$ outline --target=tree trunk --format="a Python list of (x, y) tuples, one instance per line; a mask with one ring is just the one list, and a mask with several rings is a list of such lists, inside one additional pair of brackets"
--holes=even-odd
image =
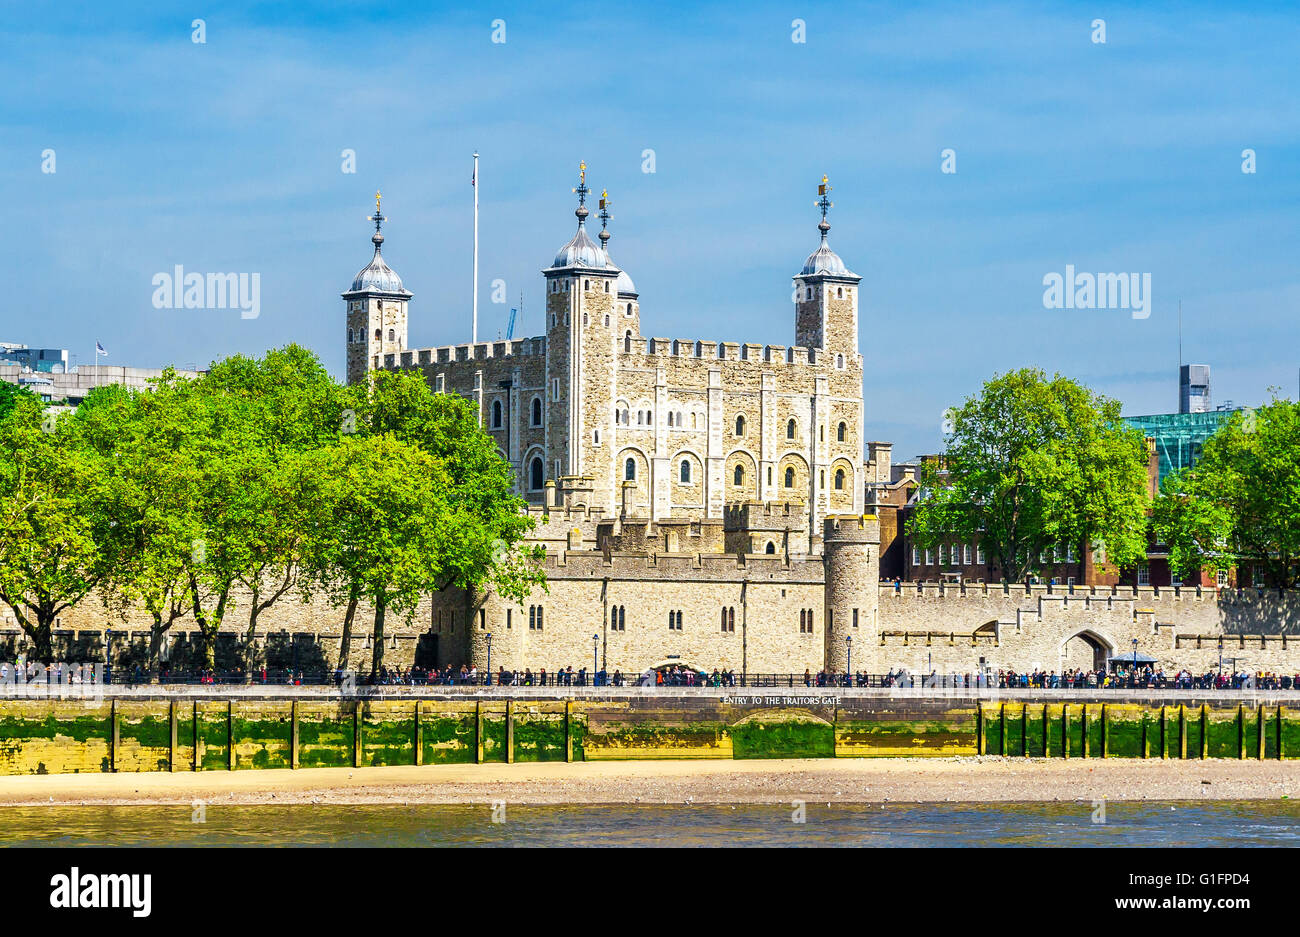
[(381, 599), (376, 598), (375, 606), (371, 677), (372, 683), (378, 679), (380, 670), (383, 664), (384, 652), (384, 629), (385, 605)]
[(338, 667), (340, 672), (346, 673), (349, 668), (352, 633), (354, 619), (359, 600), (354, 593), (348, 602), (343, 626), (342, 639)]
[(38, 661), (45, 663), (51, 661), (53, 656), (52, 641), (52, 632), (54, 621), (54, 615), (52, 611), (47, 614), (44, 610), (38, 610), (36, 626), (24, 625), (24, 629), (34, 645), (32, 656)]

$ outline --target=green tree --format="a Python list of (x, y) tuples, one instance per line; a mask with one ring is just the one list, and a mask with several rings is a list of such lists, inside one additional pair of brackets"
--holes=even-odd
[(1155, 504), (1152, 522), (1158, 537), (1168, 546), (1170, 567), (1183, 576), (1201, 568), (1224, 570), (1246, 562), (1261, 570), (1268, 585), (1281, 589), (1300, 585), (1300, 442), (1300, 404), (1276, 398), (1260, 409), (1236, 412), (1204, 445), (1196, 465), (1167, 476)]
[(38, 400), (38, 398), (27, 389), (18, 385), (13, 384), (6, 381), (0, 380), (0, 420), (4, 419), (14, 407), (19, 400)]
[(919, 546), (932, 546), (954, 537), (966, 542), (978, 538), (1007, 581), (1017, 581), (1040, 567), (1039, 558), (1046, 549), (1060, 543), (1103, 548), (1108, 562), (1121, 566), (1135, 562), (1145, 554), (1148, 505), (1145, 443), (1141, 433), (1121, 424), (1119, 403), (1058, 374), (1049, 379), (1040, 369), (1022, 369), (993, 377), (979, 393), (948, 413), (951, 424), (941, 465), (927, 465), (921, 481), (923, 495), (909, 522), (909, 531)]
[(137, 393), (116, 385), (97, 389), (75, 412), (82, 437), (104, 457), (111, 468), (104, 503), (110, 522), (102, 546), (110, 569), (100, 586), (106, 606), (125, 619), (132, 608), (142, 606), (152, 618), (147, 663), (152, 675), (159, 673), (162, 644), (174, 623), (192, 612), (191, 567), (195, 557), (195, 544), (203, 532), (202, 513), (186, 453), (198, 429), (187, 401), (191, 382), (166, 372), (151, 392)]
[(108, 528), (104, 510), (105, 462), (83, 442), (70, 418), (47, 409), (32, 395), (16, 398), (8, 415), (0, 425), (0, 597), (13, 611), (20, 626), (33, 643), (35, 658), (49, 662), (53, 655), (52, 632), (57, 616), (89, 595), (105, 577), (107, 565), (101, 545)]
[(344, 413), (348, 397), (311, 352), (295, 344), (271, 351), (261, 360), (236, 355), (214, 364), (202, 382), (201, 391), (240, 400), (249, 443), (260, 459), (260, 483), (244, 497), (259, 502), (245, 507), (259, 522), (245, 529), (244, 564), (235, 579), (250, 592), (248, 625), (244, 638), (245, 648), (252, 651), (259, 616), (296, 585), (305, 540), (315, 508), (296, 486), (301, 476), (299, 462), (305, 453), (336, 444), (352, 418)]
[(440, 590), (452, 587), (472, 589), (486, 584), (501, 594), (521, 600), (536, 586), (545, 584), (539, 567), (544, 548), (523, 548), (522, 539), (535, 527), (526, 510), (526, 502), (514, 492), (515, 475), (491, 436), (481, 428), (473, 402), (455, 394), (435, 394), (417, 371), (383, 371), (372, 374), (369, 382), (352, 387), (357, 431), (365, 435), (389, 434), (426, 452), (445, 466), (449, 481), (448, 500), (451, 511), (446, 521), (456, 533), (436, 587)]
[(355, 611), (362, 598), (371, 601), (374, 611), (372, 676), (382, 666), (386, 617), (389, 612), (412, 614), (422, 596), (434, 588), (455, 534), (446, 522), (450, 511), (446, 496), (450, 486), (446, 468), (428, 454), (389, 435), (347, 438), (334, 448), (318, 450), (303, 463), (300, 480), (305, 497), (320, 505), (323, 522), (316, 526), (307, 542), (306, 571), (337, 603), (346, 606), (340, 669), (348, 668)]

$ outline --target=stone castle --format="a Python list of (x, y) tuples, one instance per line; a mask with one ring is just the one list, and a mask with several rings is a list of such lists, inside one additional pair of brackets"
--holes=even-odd
[[(880, 582), (881, 527), (891, 515), (877, 509), (891, 483), (890, 445), (866, 440), (862, 361), (858, 341), (861, 281), (828, 246), (828, 183), (819, 187), (820, 242), (794, 276), (794, 345), (642, 337), (639, 296), (630, 276), (611, 261), (604, 198), (595, 240), (588, 233), (586, 167), (578, 180), (577, 230), (543, 272), (547, 333), (529, 338), (425, 349), (407, 349), (409, 291), (382, 256), (382, 215), (376, 206), (373, 257), (346, 291), (347, 375), (354, 382), (376, 369), (418, 369), (436, 391), (465, 395), (511, 465), (536, 526), (531, 538), (546, 547), (546, 585), (520, 604), (490, 593), (443, 592), (427, 598), (409, 621), (388, 621), (388, 664), (546, 670), (569, 666), (634, 674), (676, 664), (750, 674), (907, 670), (972, 673), (982, 668), (1100, 668), (1130, 654), (1167, 668), (1300, 670), (1300, 602), (1294, 595), (1196, 587), (1048, 586)], [(248, 637), (248, 596), (235, 596), (218, 644), (218, 659), (231, 667), (254, 641), (254, 656), (281, 667), (332, 667), (341, 657), (343, 611), (319, 601), (304, 605), (285, 597), (260, 615), (258, 635)], [(62, 615), (55, 643), (73, 657), (101, 657), (108, 630), (119, 660), (138, 658), (148, 639), (148, 615), (136, 610), (111, 618), (93, 597)], [(170, 660), (186, 661), (197, 628), (189, 617), (177, 623), (162, 649)], [(350, 654), (354, 667), (368, 662), (370, 610), (361, 608)], [(7, 609), (0, 610), (0, 652), (20, 650), (24, 640)]]
[(406, 348), (409, 293), (381, 255), (383, 217), (376, 207), (375, 255), (346, 292), (349, 382), (377, 369), (419, 369), (436, 391), (467, 396), (513, 469), (537, 525), (532, 537), (547, 547), (547, 589), (518, 604), (493, 594), (443, 593), (430, 599), (423, 662), (520, 670), (571, 666), (635, 673), (673, 664), (761, 673), (985, 667), (1099, 667), (1139, 645), (1142, 654), (1179, 667), (1218, 651), (1217, 635), (1252, 630), (1274, 633), (1250, 645), (1261, 664), (1281, 665), (1286, 621), (1230, 613), (1212, 590), (1069, 589), (1066, 595), (1041, 587), (881, 587), (875, 494), (890, 482), (890, 444), (866, 441), (859, 321), (861, 280), (828, 245), (829, 184), (824, 177), (818, 191), (820, 242), (794, 276), (794, 342), (790, 347), (685, 338), (643, 338), (640, 298), (632, 279), (610, 256), (606, 197), (599, 199), (601, 229), (594, 240), (588, 233), (586, 165), (577, 185), (576, 231), (544, 271), (546, 335), (421, 350)]

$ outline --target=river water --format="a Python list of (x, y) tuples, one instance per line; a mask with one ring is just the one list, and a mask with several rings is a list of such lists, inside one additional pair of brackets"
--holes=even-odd
[(209, 804), (202, 808), (162, 806), (0, 808), (0, 846), (180, 846), (279, 845), (302, 846), (898, 846), (1292, 846), (1300, 844), (1300, 803), (1285, 800), (1262, 802), (1079, 803), (1017, 804), (838, 805), (808, 803), (801, 810), (789, 803), (766, 805), (585, 805), (571, 806), (325, 805), (225, 806)]

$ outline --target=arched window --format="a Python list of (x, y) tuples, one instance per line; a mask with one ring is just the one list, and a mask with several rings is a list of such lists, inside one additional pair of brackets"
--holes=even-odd
[(350, 328), (348, 330), (348, 342), (351, 343), (355, 342), (354, 335), (354, 330)]
[(743, 465), (737, 464), (734, 469), (733, 477), (735, 486), (742, 486), (744, 483), (744, 469)]
[(622, 423), (625, 425), (628, 425), (630, 421), (630, 416), (628, 408), (624, 408), (621, 412)]
[(745, 431), (745, 420), (743, 416), (737, 416), (735, 422), (735, 436), (743, 436)]
[(631, 302), (626, 303), (625, 315), (630, 317), (633, 313), (633, 307)]
[(834, 488), (837, 490), (844, 490), (845, 473), (843, 469), (837, 469), (834, 478)]
[(610, 290), (610, 284), (607, 279), (604, 283), (604, 292), (609, 294)]
[(797, 426), (796, 422), (793, 418), (788, 421), (786, 431), (787, 439), (795, 439)]
[(391, 327), (388, 331), (388, 341), (395, 341), (395, 332)]
[(837, 354), (837, 369), (844, 369), (845, 365), (845, 359), (843, 354)]
[(533, 426), (540, 426), (542, 423), (542, 402), (540, 397), (534, 397), (532, 403), (532, 417), (531, 421)]
[(680, 482), (685, 484), (691, 482), (691, 465), (689, 460), (683, 460), (680, 465)]
[(502, 425), (502, 404), (500, 400), (495, 400), (492, 406), (492, 422), (493, 428), (499, 429)]
[(794, 488), (795, 472), (794, 467), (787, 467), (785, 471), (784, 484), (786, 488)]
[(610, 316), (607, 314), (603, 316), (603, 323), (604, 327), (610, 327)]
[(842, 287), (837, 287), (837, 297), (842, 299), (844, 294)]
[(538, 457), (534, 457), (530, 464), (530, 478), (529, 485), (531, 490), (540, 490), (543, 486), (544, 482), (543, 475), (544, 471), (542, 458)]
[(628, 457), (625, 462), (625, 480), (634, 481), (636, 476), (636, 464), (634, 458)]
[(597, 429), (593, 431), (593, 444), (598, 446), (600, 443), (600, 431)]
[(674, 414), (671, 410), (668, 414), (667, 421), (668, 426), (670, 427), (674, 426)]
[(374, 337), (375, 341), (382, 341), (382, 330), (376, 327)]
[(632, 335), (631, 330), (627, 330), (625, 333), (624, 342), (624, 353), (631, 353)]
[(837, 441), (843, 442), (846, 438), (847, 426), (846, 422), (839, 422), (837, 429)]
[(766, 545), (765, 554), (775, 554), (776, 551), (774, 542), (770, 542)]

